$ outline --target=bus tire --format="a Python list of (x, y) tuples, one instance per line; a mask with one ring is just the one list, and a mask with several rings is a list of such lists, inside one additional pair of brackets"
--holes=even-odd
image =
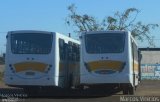
[(79, 85), (78, 88), (80, 90), (84, 90), (84, 86), (83, 85)]
[(128, 95), (128, 85), (127, 84), (124, 84), (120, 85), (122, 89), (123, 93), (123, 95)]
[(128, 95), (128, 88), (123, 88), (123, 95)]
[(134, 86), (130, 86), (128, 90), (129, 91), (129, 95), (134, 95), (135, 93), (135, 87)]

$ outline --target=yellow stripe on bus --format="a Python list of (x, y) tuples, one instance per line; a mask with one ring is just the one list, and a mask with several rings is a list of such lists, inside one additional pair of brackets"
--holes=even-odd
[(134, 71), (139, 72), (139, 63), (136, 61), (134, 61)]
[(14, 64), (14, 69), (15, 67), (16, 72), (20, 72), (30, 70), (42, 72), (45, 72), (45, 68), (46, 69), (48, 65), (44, 63), (36, 62), (20, 62), (22, 63), (18, 63)]
[(89, 68), (90, 71), (103, 70), (109, 70), (118, 71), (122, 70), (122, 69), (124, 66), (124, 62), (120, 61), (108, 60), (104, 61), (95, 61), (86, 63), (88, 68)]

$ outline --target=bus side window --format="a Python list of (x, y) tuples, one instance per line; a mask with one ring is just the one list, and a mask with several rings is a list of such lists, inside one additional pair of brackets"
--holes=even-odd
[(77, 43), (76, 48), (77, 51), (76, 52), (77, 56), (76, 61), (80, 61), (80, 47)]
[(66, 54), (65, 49), (65, 43), (63, 39), (59, 39), (59, 50), (60, 56), (60, 60), (65, 60), (65, 52)]
[(80, 59), (80, 58), (79, 45), (75, 44), (74, 45), (74, 51), (75, 57), (75, 61), (79, 61)]
[(138, 49), (135, 43), (133, 43), (134, 49), (134, 57), (137, 62), (138, 60)]
[(71, 45), (73, 45), (71, 41), (69, 41), (68, 44), (68, 57), (69, 61), (73, 61), (73, 46)]
[(68, 48), (68, 53), (69, 61), (75, 61), (76, 60), (75, 56), (76, 58), (75, 49), (75, 45), (74, 47), (75, 44), (73, 42), (69, 41), (68, 44), (69, 45)]
[(80, 49), (79, 45), (70, 41), (68, 43), (69, 47), (68, 45), (68, 53), (69, 61), (79, 61), (80, 59), (80, 54), (79, 49)]

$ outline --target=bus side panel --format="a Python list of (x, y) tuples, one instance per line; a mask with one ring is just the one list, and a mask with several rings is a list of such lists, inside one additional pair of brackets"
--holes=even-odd
[(138, 54), (138, 50), (137, 45), (136, 45), (134, 40), (132, 40), (134, 39), (130, 37), (130, 43), (131, 47), (129, 47), (130, 49), (129, 53), (130, 51), (130, 59), (129, 59), (131, 63), (130, 64), (130, 75), (131, 85), (133, 86), (137, 86), (139, 82), (140, 81), (138, 81), (140, 76), (139, 75), (139, 64), (140, 64), (138, 60), (139, 60)]
[(60, 36), (59, 37), (57, 42), (59, 42), (58, 47), (58, 49), (60, 50), (56, 51), (60, 53), (56, 55), (59, 55), (59, 60), (58, 58), (59, 62), (59, 70), (57, 70), (59, 73), (59, 86), (66, 88), (68, 88), (72, 86), (77, 86), (75, 85), (79, 84), (79, 76), (78, 78), (79, 72), (79, 47), (77, 47), (80, 45), (70, 39), (68, 39), (64, 37), (64, 38)]
[(65, 70), (66, 61), (65, 63), (66, 55), (66, 51), (65, 46), (66, 48), (65, 44), (64, 39), (60, 37), (61, 36), (57, 34), (56, 41), (56, 51), (55, 56), (56, 54), (56, 61), (55, 59), (56, 63), (56, 85), (63, 88), (65, 87), (65, 76), (66, 68)]
[(7, 34), (7, 40), (6, 47), (6, 51), (5, 64), (4, 78), (5, 83), (8, 84), (10, 83), (8, 81), (10, 80), (6, 80), (9, 78), (6, 78), (10, 76), (14, 74), (10, 71), (12, 70), (9, 70), (9, 55), (11, 50), (10, 47), (10, 34)]
[(128, 84), (131, 84), (133, 87), (133, 59), (134, 61), (133, 57), (133, 53), (132, 44), (132, 40), (130, 34), (128, 36), (128, 56), (129, 70), (129, 78), (130, 80)]

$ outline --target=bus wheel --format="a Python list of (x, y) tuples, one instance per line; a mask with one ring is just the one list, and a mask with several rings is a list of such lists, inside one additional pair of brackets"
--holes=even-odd
[(134, 95), (135, 93), (135, 87), (133, 86), (129, 86), (128, 91), (129, 91), (129, 95)]
[(24, 87), (23, 89), (26, 93), (30, 94), (34, 94), (32, 93), (37, 94), (39, 93), (39, 89), (41, 88), (37, 87), (39, 88), (35, 87)]
[(128, 95), (128, 85), (126, 84), (122, 84), (121, 87), (124, 95)]
[(123, 88), (123, 93), (124, 95), (128, 95), (128, 88)]
[(68, 89), (71, 90), (73, 85), (73, 75), (71, 74), (70, 73), (69, 78)]
[(82, 85), (80, 85), (76, 87), (80, 90), (84, 90), (84, 86)]

